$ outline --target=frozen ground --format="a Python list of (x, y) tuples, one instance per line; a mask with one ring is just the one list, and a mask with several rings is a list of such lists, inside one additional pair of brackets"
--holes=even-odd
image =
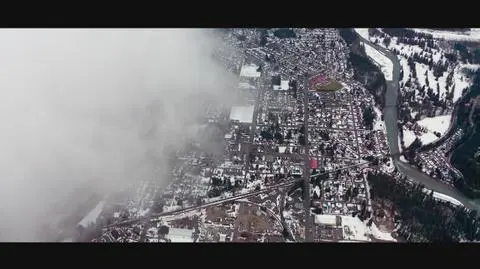
[(456, 67), (454, 73), (454, 78), (455, 87), (454, 91), (453, 102), (455, 102), (459, 100), (463, 95), (463, 90), (466, 88), (471, 86), (471, 81), (470, 81), (463, 75), (462, 70), (463, 68), (475, 70), (479, 68), (479, 65), (469, 64), (463, 64)]
[[(446, 201), (458, 206), (464, 206), (463, 203), (462, 203), (454, 198), (444, 194), (436, 192), (433, 192), (433, 197), (439, 200), (441, 200)], [(430, 194), (431, 190), (425, 188), (422, 190), (426, 193)]]
[(371, 236), (377, 239), (389, 241), (397, 241), (391, 235), (391, 234), (387, 232), (381, 232), (373, 222), (370, 228), (366, 224), (367, 221), (363, 222), (357, 217), (346, 216), (342, 216), (342, 228), (343, 226), (345, 240), (367, 241), (371, 241)]
[(369, 35), (368, 30), (370, 28), (354, 28), (355, 31), (362, 37), (368, 40), (369, 39)]
[(434, 38), (440, 39), (451, 40), (472, 41), (480, 41), (480, 29), (478, 28), (472, 28), (471, 31), (465, 32), (464, 33), (451, 31), (442, 31), (429, 29), (413, 28), (411, 29), (414, 30), (414, 31), (424, 33), (432, 34)]
[(362, 42), (364, 46), (367, 56), (373, 60), (377, 66), (379, 66), (384, 74), (386, 80), (391, 81), (393, 78), (393, 63), (382, 53), (375, 49), (369, 45)]
[(374, 121), (373, 129), (376, 130), (380, 130), (386, 132), (386, 129), (384, 121), (381, 120), (382, 113), (380, 109), (375, 106), (374, 105), (374, 110), (376, 114), (376, 119)]
[[(416, 122), (417, 125), (424, 129), (422, 132), (416, 134), (414, 131), (409, 129), (405, 126), (403, 126), (403, 137), (404, 145), (407, 149), (414, 141), (418, 137), (421, 141), (423, 146), (432, 143), (436, 141), (446, 133), (449, 128), (452, 115), (442, 115), (442, 116), (430, 117), (425, 118)], [(440, 137), (435, 134), (435, 132), (439, 133)]]
[(254, 64), (250, 64), (242, 66), (240, 74), (241, 77), (251, 77), (255, 78), (260, 77), (261, 73), (259, 72), (257, 72), (258, 66)]
[(424, 145), (431, 143), (439, 139), (433, 132), (438, 132), (442, 136), (449, 130), (450, 123), (452, 116), (450, 115), (442, 115), (444, 116), (428, 117), (416, 122), (417, 124), (427, 129), (427, 133), (424, 134), (419, 137)]
[(410, 130), (405, 127), (403, 127), (403, 139), (405, 148), (407, 148), (413, 143), (416, 138), (416, 136), (414, 132)]

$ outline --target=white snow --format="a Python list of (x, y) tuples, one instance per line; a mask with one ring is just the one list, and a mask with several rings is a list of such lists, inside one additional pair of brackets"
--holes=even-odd
[(230, 116), (230, 120), (237, 120), (242, 123), (252, 123), (253, 118), (254, 106), (252, 105), (250, 106), (233, 106), (231, 109)]
[(477, 66), (478, 69), (478, 65), (461, 65), (455, 69), (453, 78), (455, 87), (454, 90), (453, 102), (455, 102), (461, 98), (463, 94), (463, 90), (471, 85), (471, 82), (463, 75), (461, 70), (464, 68), (470, 69), (474, 69), (474, 66)]
[[(436, 192), (433, 192), (433, 197), (439, 200), (441, 200), (446, 201), (458, 206), (465, 206), (461, 202), (454, 198), (444, 194)], [(433, 191), (426, 188), (424, 188), (423, 191), (428, 194), (429, 194)]]
[(469, 31), (465, 32), (449, 31), (444, 31), (428, 29), (414, 28), (411, 29), (414, 30), (414, 31), (424, 33), (432, 34), (433, 37), (437, 39), (453, 40), (470, 41), (479, 41), (480, 39), (480, 29), (478, 28), (473, 28)]
[(364, 46), (367, 56), (373, 60), (377, 66), (379, 66), (384, 74), (387, 81), (391, 81), (393, 78), (393, 64), (388, 57), (386, 57), (382, 52), (378, 51), (371, 46), (362, 42)]
[(316, 196), (320, 197), (321, 193), (319, 186), (315, 186), (314, 190), (313, 191), (318, 195)]
[(377, 239), (389, 241), (397, 241), (391, 235), (390, 233), (380, 231), (374, 222), (370, 227), (366, 226), (368, 221), (363, 222), (357, 217), (346, 216), (342, 216), (342, 223), (344, 236), (345, 240), (370, 241), (371, 241), (370, 235)]
[(357, 217), (346, 216), (342, 216), (342, 223), (344, 238), (348, 240), (352, 240), (371, 241), (371, 240), (368, 236), (368, 230), (365, 224)]
[(461, 68), (464, 68), (472, 70), (476, 70), (480, 68), (480, 65), (478, 64), (461, 64)]
[(374, 222), (373, 222), (370, 228), (373, 237), (377, 239), (388, 241), (392, 241), (396, 242), (397, 241), (396, 239), (392, 237), (391, 233), (381, 231), (376, 225)]
[(369, 40), (369, 31), (368, 33), (369, 28), (354, 28), (355, 31), (362, 37), (367, 40)]
[(449, 130), (450, 123), (452, 116), (450, 115), (442, 115), (444, 116), (428, 117), (416, 122), (417, 124), (427, 129), (427, 133), (423, 134), (419, 137), (423, 145), (431, 143), (439, 139), (433, 132), (439, 132), (442, 136)]
[(413, 143), (416, 138), (416, 136), (414, 132), (410, 130), (403, 127), (403, 139), (405, 148), (407, 148)]
[(403, 76), (401, 82), (403, 82), (405, 84), (408, 80), (410, 72), (410, 67), (408, 65), (407, 59), (405, 57), (401, 56), (399, 58), (400, 65), (402, 66), (403, 72)]
[(247, 65), (243, 65), (240, 72), (240, 76), (243, 77), (251, 77), (255, 78), (260, 77), (261, 73), (259, 72), (257, 72), (258, 66), (254, 64), (249, 64)]
[(90, 225), (94, 225), (102, 212), (105, 204), (105, 201), (102, 201), (98, 203), (94, 209), (87, 214), (78, 224), (78, 226), (85, 228), (89, 227)]
[(382, 113), (380, 109), (375, 106), (373, 107), (376, 114), (376, 119), (374, 121), (373, 130), (377, 130), (386, 131), (386, 129), (384, 121), (381, 120)]

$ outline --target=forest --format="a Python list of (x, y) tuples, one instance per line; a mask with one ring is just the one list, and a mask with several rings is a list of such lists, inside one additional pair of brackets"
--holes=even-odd
[(344, 39), (349, 46), (351, 50), (349, 54), (349, 62), (351, 63), (354, 70), (354, 76), (355, 80), (364, 82), (365, 87), (374, 97), (376, 104), (383, 108), (385, 103), (386, 80), (380, 69), (367, 57), (363, 47), (360, 44), (360, 40), (353, 28), (341, 28), (339, 31), (340, 36)]
[(426, 193), (423, 185), (410, 182), (404, 177), (394, 177), (391, 175), (377, 172), (368, 174), (367, 179), (371, 187), (370, 194), (372, 200), (388, 200), (394, 204), (395, 220), (399, 225), (398, 234), (403, 238), (410, 242), (451, 242), (474, 241), (480, 240), (480, 218), (477, 217), (477, 211), (470, 211), (463, 207), (456, 206), (448, 202), (445, 202), (435, 199), (432, 192)]

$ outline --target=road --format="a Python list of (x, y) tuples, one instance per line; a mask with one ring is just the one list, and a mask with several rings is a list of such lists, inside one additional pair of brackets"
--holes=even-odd
[(293, 184), (299, 180), (294, 179), (281, 183), (265, 187), (264, 189), (247, 193), (237, 195), (223, 199), (210, 202), (198, 206), (194, 206), (166, 212), (152, 214), (149, 216), (117, 223), (106, 226), (106, 228), (120, 226), (129, 225), (144, 221), (153, 218), (163, 217), (173, 215), (184, 213), (190, 211), (202, 209), (211, 206), (217, 205), (242, 199), (261, 194), (272, 190), (281, 187), (285, 187)]
[(409, 164), (400, 161), (399, 156), (398, 140), (397, 111), (397, 101), (399, 89), (400, 63), (395, 54), (389, 50), (376, 45), (360, 36), (359, 37), (361, 41), (367, 43), (377, 50), (386, 55), (393, 62), (393, 77), (391, 81), (387, 81), (387, 87), (385, 97), (384, 119), (385, 121), (387, 132), (387, 140), (392, 158), (394, 162), (395, 167), (410, 180), (422, 184), (427, 188), (439, 193), (444, 194), (456, 199), (465, 205), (466, 208), (473, 210), (480, 211), (480, 199), (473, 200), (469, 198), (455, 188), (441, 182), (432, 178), (418, 170), (417, 168)]
[[(179, 214), (194, 210), (202, 209), (210, 206), (219, 205), (224, 203), (246, 198), (264, 193), (280, 187), (286, 187), (294, 184), (300, 180), (293, 179), (274, 185), (268, 186), (261, 190), (237, 195), (219, 200), (214, 201), (202, 204), (203, 205), (189, 207), (171, 211), (153, 214), (153, 213), (141, 218), (120, 222), (105, 226), (104, 228), (107, 228), (120, 226), (131, 225), (140, 222), (144, 222), (154, 218), (162, 217)], [(351, 168), (357, 166), (368, 164), (368, 162), (359, 164), (347, 166), (323, 173), (317, 175), (327, 174), (342, 170)]]
[(310, 216), (311, 201), (310, 200), (310, 162), (309, 151), (308, 128), (309, 104), (308, 90), (309, 92), (308, 82), (308, 78), (306, 78), (304, 84), (305, 82), (304, 95), (304, 144), (305, 142), (304, 151), (304, 177), (303, 175), (304, 182), (303, 195), (304, 197), (303, 202), (304, 206), (305, 236), (305, 242), (312, 242), (312, 220)]

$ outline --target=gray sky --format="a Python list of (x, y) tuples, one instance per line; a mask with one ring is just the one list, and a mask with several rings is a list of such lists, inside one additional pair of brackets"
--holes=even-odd
[[(100, 29), (0, 29), (0, 150), (0, 241), (27, 241), (36, 240), (35, 231), (43, 221), (52, 220), (51, 207), (59, 202), (67, 209), (72, 208), (79, 203), (70, 192), (79, 186), (87, 185), (104, 193), (127, 182), (148, 175), (151, 171), (145, 156), (145, 151), (152, 150), (162, 159), (164, 146), (181, 144), (184, 127), (198, 111), (194, 105), (185, 103), (184, 98), (200, 93), (221, 102), (229, 102), (229, 91), (235, 82), (235, 77), (217, 66), (210, 58), (210, 51), (217, 41), (203, 30), (173, 29), (131, 29), (127, 30), (115, 29), (106, 30)], [(155, 123), (157, 131), (146, 138), (144, 134)], [(146, 108), (152, 104), (157, 108), (152, 111)], [(77, 193), (76, 196), (84, 197), (88, 196)]]

